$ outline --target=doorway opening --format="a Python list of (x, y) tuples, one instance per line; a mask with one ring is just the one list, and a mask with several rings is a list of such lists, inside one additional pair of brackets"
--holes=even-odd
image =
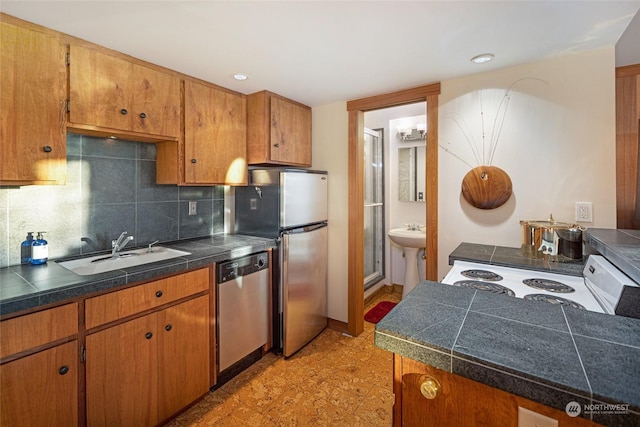
[[(424, 226), (426, 215), (425, 191), (426, 181), (426, 102), (419, 102), (364, 112), (365, 133), (364, 140), (364, 164), (365, 186), (364, 229), (365, 273), (364, 297), (368, 299), (386, 285), (397, 285), (414, 286), (416, 281), (406, 284), (405, 273), (407, 262), (417, 264), (420, 279), (425, 279), (424, 249), (420, 249), (418, 257), (406, 258), (406, 250), (390, 241), (387, 236), (391, 228), (402, 228), (408, 225)], [(377, 147), (381, 151), (376, 159), (371, 154), (377, 137), (383, 142)], [(382, 264), (377, 270), (382, 273), (376, 275), (376, 270), (370, 269), (375, 261)], [(380, 255), (372, 259), (375, 250), (380, 251)], [(375, 160), (382, 158), (382, 163)], [(375, 129), (376, 133), (372, 133), (371, 129)]]
[(364, 205), (365, 198), (364, 175), (364, 112), (419, 102), (426, 102), (427, 121), (426, 154), (426, 182), (424, 198), (427, 206), (425, 222), (427, 238), (426, 253), (426, 271), (425, 275), (427, 280), (437, 280), (437, 209), (438, 171), (437, 164), (438, 146), (438, 97), (440, 93), (440, 83), (436, 83), (415, 88), (346, 102), (349, 119), (348, 131), (349, 135), (349, 186), (348, 279), (348, 333), (353, 336), (359, 336), (364, 330)]

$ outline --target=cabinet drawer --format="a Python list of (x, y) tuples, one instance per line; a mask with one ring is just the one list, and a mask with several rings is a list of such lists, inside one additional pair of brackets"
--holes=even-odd
[(85, 300), (85, 307), (86, 315), (85, 320), (87, 330), (88, 329), (138, 313), (209, 289), (209, 269), (205, 268), (140, 285)]
[(76, 302), (66, 305), (6, 320), (0, 323), (0, 358), (4, 357), (77, 334), (78, 330), (78, 306)]

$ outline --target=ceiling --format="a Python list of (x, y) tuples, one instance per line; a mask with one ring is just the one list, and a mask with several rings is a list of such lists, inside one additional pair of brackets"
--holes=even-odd
[[(640, 7), (640, 0), (626, 1), (253, 1), (1, 1), (0, 8), (3, 12), (116, 50), (153, 63), (247, 94), (266, 89), (313, 106), (354, 99), (583, 51), (616, 45)], [(625, 52), (616, 54), (616, 62), (640, 63), (640, 53), (636, 39)], [(470, 62), (470, 57), (487, 52), (494, 53), (495, 59), (491, 63), (475, 64)], [(250, 78), (240, 83), (232, 78), (233, 73), (246, 73)], [(637, 17), (633, 25), (640, 27)]]

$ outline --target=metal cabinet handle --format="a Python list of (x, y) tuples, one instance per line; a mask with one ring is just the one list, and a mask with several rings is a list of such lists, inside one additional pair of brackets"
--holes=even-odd
[(50, 146), (44, 146), (43, 149), (44, 152), (48, 153), (52, 152), (52, 147)]
[(163, 292), (159, 290), (160, 291), (157, 291), (155, 295), (159, 298), (162, 297), (163, 293)]
[(140, 118), (145, 119), (147, 117), (145, 113), (143, 112), (139, 114)]
[(194, 163), (194, 165), (197, 161), (194, 157), (192, 160), (191, 158), (191, 163)]
[(278, 143), (274, 144), (274, 147), (278, 148), (280, 145), (281, 144)]
[(420, 391), (423, 396), (428, 399), (435, 399), (440, 389), (440, 385), (436, 379), (428, 376), (424, 376), (420, 379), (422, 380), (420, 386)]
[(148, 332), (145, 334), (145, 338), (148, 340), (152, 338), (153, 336), (154, 335), (150, 332)]
[(128, 113), (127, 109), (123, 109), (125, 108), (121, 109), (121, 111), (120, 111), (122, 115), (126, 115)]
[(167, 331), (171, 331), (172, 330), (172, 326), (171, 324), (167, 324), (165, 327), (166, 332)]
[(59, 370), (59, 375), (64, 375), (68, 373), (69, 371), (69, 367), (67, 366), (62, 366)]

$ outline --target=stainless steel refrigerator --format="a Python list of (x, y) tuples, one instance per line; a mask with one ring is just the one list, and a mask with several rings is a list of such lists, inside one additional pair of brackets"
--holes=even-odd
[(235, 188), (235, 233), (275, 238), (279, 242), (273, 265), (277, 265), (273, 278), (278, 285), (273, 299), (275, 312), (274, 343), (285, 357), (289, 357), (318, 335), (327, 325), (328, 240), (327, 221), (328, 174), (324, 171), (275, 168), (250, 169), (249, 186)]

